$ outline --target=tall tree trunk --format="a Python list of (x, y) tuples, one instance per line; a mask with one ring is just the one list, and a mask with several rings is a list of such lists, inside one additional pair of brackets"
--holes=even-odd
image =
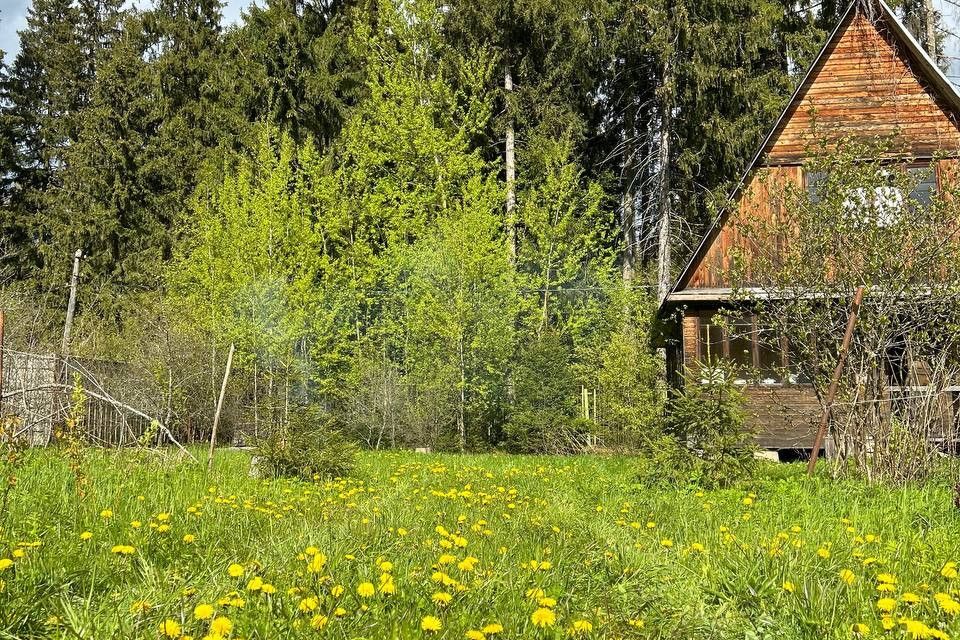
[(511, 264), (515, 264), (517, 255), (516, 220), (516, 203), (515, 180), (516, 174), (515, 151), (515, 135), (511, 101), (511, 95), (513, 91), (513, 81), (510, 67), (508, 63), (505, 67), (504, 80), (504, 89), (506, 97), (506, 103), (507, 117), (505, 139), (505, 155), (504, 160), (505, 166), (506, 192), (505, 213), (509, 255)]
[(635, 211), (634, 204), (635, 194), (633, 188), (633, 181), (632, 177), (625, 186), (621, 199), (621, 222), (623, 249), (621, 272), (623, 281), (627, 285), (631, 284), (635, 277), (635, 240), (634, 236), (635, 222)]
[(671, 246), (670, 239), (671, 225), (670, 180), (671, 159), (670, 140), (672, 121), (672, 102), (670, 95), (672, 84), (672, 67), (668, 57), (664, 67), (662, 94), (660, 98), (659, 115), (659, 172), (657, 193), (659, 213), (658, 256), (658, 300), (662, 302), (669, 293), (671, 284)]
[(927, 51), (931, 59), (936, 63), (937, 59), (936, 15), (933, 4), (933, 0), (924, 0), (924, 13), (925, 43)]

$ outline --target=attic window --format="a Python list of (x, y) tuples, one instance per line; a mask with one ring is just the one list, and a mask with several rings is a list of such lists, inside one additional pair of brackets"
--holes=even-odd
[[(889, 186), (881, 186), (850, 189), (843, 204), (845, 210), (849, 213), (864, 216), (877, 225), (883, 227), (891, 226), (896, 222), (900, 212), (905, 204), (905, 199), (900, 189), (891, 183)], [(909, 195), (909, 200), (922, 207), (928, 207), (937, 188), (937, 177), (935, 169), (928, 166), (906, 167), (915, 185)], [(828, 173), (821, 171), (811, 171), (805, 173), (806, 188), (810, 203), (815, 205), (822, 201)]]

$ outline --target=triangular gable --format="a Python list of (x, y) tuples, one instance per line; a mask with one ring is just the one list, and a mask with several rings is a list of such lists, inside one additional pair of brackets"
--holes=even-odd
[[(749, 165), (740, 182), (729, 196), (729, 201), (736, 203), (760, 165), (796, 165), (801, 163), (807, 145), (813, 141), (812, 127), (815, 121), (818, 130), (843, 129), (847, 132), (856, 132), (858, 127), (869, 128), (869, 135), (900, 136), (904, 143), (904, 156), (929, 157), (939, 150), (960, 148), (960, 95), (905, 27), (882, 0), (855, 0), (849, 6)], [(699, 266), (717, 239), (732, 211), (725, 209), (717, 218), (694, 253), (670, 293), (675, 293), (687, 287)], [(935, 144), (921, 137), (912, 145), (913, 128), (934, 129)]]

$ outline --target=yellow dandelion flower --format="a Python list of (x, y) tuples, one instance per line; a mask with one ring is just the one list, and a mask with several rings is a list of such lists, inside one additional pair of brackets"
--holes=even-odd
[(233, 628), (233, 624), (231, 620), (224, 616), (218, 616), (211, 621), (209, 630), (210, 634), (214, 636), (224, 637), (230, 634)]
[(954, 562), (947, 562), (942, 568), (940, 572), (942, 576), (948, 579), (953, 579), (957, 578), (958, 574), (957, 564)]
[(471, 629), (466, 632), (465, 635), (466, 640), (486, 640), (486, 635), (480, 630), (475, 630)]
[(503, 632), (503, 626), (498, 623), (490, 623), (486, 625), (480, 630), (485, 634), (488, 635), (494, 635)]
[(183, 543), (190, 544), (196, 541), (196, 536), (193, 534), (185, 534), (182, 539)]
[(89, 531), (85, 531), (80, 534), (80, 539), (84, 541), (89, 540), (93, 537), (93, 533)]
[(237, 563), (233, 563), (228, 567), (227, 571), (230, 576), (236, 578), (241, 576), (244, 574), (245, 570), (243, 565)]
[(848, 569), (844, 569), (839, 572), (839, 576), (842, 581), (848, 585), (852, 585), (855, 581), (856, 577), (854, 573)]
[(181, 625), (176, 621), (171, 619), (167, 619), (159, 624), (159, 631), (161, 635), (170, 638), (179, 638), (181, 635)]
[(317, 614), (310, 620), (310, 625), (313, 629), (318, 630), (323, 629), (327, 625), (328, 621), (328, 617), (322, 614)]
[(318, 552), (312, 555), (307, 565), (307, 572), (318, 574), (323, 572), (327, 559), (324, 554)]
[(580, 619), (582, 620), (576, 620), (572, 625), (572, 631), (577, 634), (584, 633), (588, 633), (592, 632), (593, 628), (593, 624), (589, 621)]
[(892, 598), (882, 598), (878, 600), (876, 605), (879, 611), (886, 613), (890, 613), (893, 612), (897, 605), (897, 600)]
[(375, 593), (375, 588), (373, 584), (369, 582), (364, 582), (357, 586), (357, 593), (360, 597), (365, 598), (372, 597)]
[(250, 580), (247, 585), (247, 590), (252, 591), (259, 591), (263, 586), (263, 580), (258, 576), (256, 576)]
[(531, 617), (531, 621), (536, 627), (545, 628), (551, 627), (555, 624), (556, 616), (554, 612), (549, 608), (541, 607), (534, 611)]
[(940, 592), (934, 595), (934, 599), (940, 608), (942, 610), (949, 615), (957, 615), (960, 611), (960, 603), (948, 594)]
[(442, 623), (440, 619), (434, 616), (426, 616), (422, 618), (420, 626), (423, 631), (432, 633), (439, 632), (442, 628)]
[(206, 620), (211, 618), (214, 613), (214, 608), (211, 604), (201, 603), (194, 608), (193, 614), (195, 619), (200, 620)]
[(869, 633), (869, 628), (866, 624), (862, 623), (856, 623), (852, 625), (851, 631), (855, 634), (860, 635), (865, 635)]
[(131, 604), (130, 609), (130, 613), (142, 613), (147, 611), (152, 608), (152, 604), (145, 600), (140, 600)]
[(301, 612), (309, 612), (314, 610), (318, 608), (319, 602), (316, 597), (307, 597), (300, 600), (298, 604), (298, 610)]
[(782, 585), (783, 590), (789, 593), (794, 593), (796, 588), (794, 584), (790, 581), (785, 581)]
[(433, 602), (439, 605), (444, 606), (448, 604), (452, 601), (453, 597), (450, 593), (444, 592), (435, 592), (431, 598)]

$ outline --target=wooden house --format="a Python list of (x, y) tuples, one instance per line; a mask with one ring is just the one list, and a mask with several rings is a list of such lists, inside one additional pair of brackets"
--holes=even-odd
[(756, 321), (744, 331), (730, 335), (712, 320), (717, 310), (730, 305), (736, 283), (729, 281), (732, 256), (743, 241), (733, 215), (771, 216), (770, 186), (790, 181), (802, 187), (811, 176), (805, 176), (804, 159), (816, 134), (872, 139), (879, 136), (896, 141), (889, 151), (901, 161), (936, 162), (936, 171), (929, 187), (935, 189), (960, 159), (960, 95), (883, 0), (856, 0), (849, 6), (754, 157), (738, 185), (730, 195), (731, 207), (716, 218), (660, 307), (659, 316), (665, 325), (668, 377), (675, 382), (681, 380), (681, 374), (710, 353), (743, 358), (762, 373), (757, 382), (746, 383), (747, 412), (762, 448), (778, 450), (810, 450), (821, 406), (809, 385), (800, 383), (788, 373), (791, 365), (786, 350), (772, 351), (756, 340)]

